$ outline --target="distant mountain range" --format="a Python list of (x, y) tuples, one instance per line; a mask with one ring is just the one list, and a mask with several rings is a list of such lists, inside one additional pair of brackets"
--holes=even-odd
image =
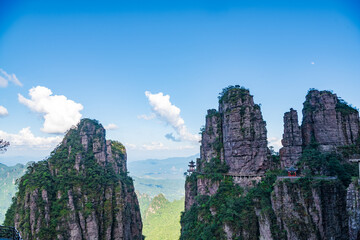
[[(142, 194), (146, 194), (150, 201), (157, 195), (162, 194), (170, 201), (181, 199), (184, 195), (184, 185), (185, 179), (183, 174), (187, 169), (188, 162), (195, 159), (200, 156), (198, 155), (199, 154), (187, 157), (179, 157), (164, 159), (151, 159), (132, 162), (127, 163), (130, 174), (133, 178), (136, 191)], [(0, 163), (0, 224), (3, 222), (6, 211), (10, 205), (12, 197), (15, 195), (16, 190), (15, 181), (23, 175), (26, 171), (28, 165), (32, 163), (30, 162), (24, 165), (22, 164), (17, 164), (14, 166), (10, 166)], [(10, 161), (2, 161), (6, 163)]]
[(26, 171), (28, 165), (32, 163), (30, 161), (29, 163), (25, 165), (19, 164), (14, 165), (16, 166), (10, 166), (10, 167), (0, 163), (0, 225), (4, 221), (5, 215), (6, 212), (11, 203), (12, 197), (14, 196), (17, 189), (15, 184), (16, 180), (17, 179), (23, 175)]
[(146, 240), (159, 240), (157, 239), (168, 240), (179, 239), (181, 226), (180, 225), (180, 219), (181, 213), (184, 209), (184, 196), (179, 200), (175, 200), (171, 202), (167, 200), (163, 194), (159, 194), (150, 200), (150, 197), (146, 194), (138, 194), (138, 198), (140, 203), (140, 208), (142, 216), (143, 226), (143, 234), (146, 238)]
[(185, 180), (184, 173), (187, 169), (189, 161), (194, 160), (200, 156), (197, 154), (192, 156), (186, 157), (181, 157), (162, 159), (151, 159), (132, 162), (128, 162), (128, 167), (130, 174), (133, 178), (136, 191), (142, 194), (146, 194), (152, 198), (162, 193), (167, 199), (171, 201), (180, 199), (185, 195), (184, 186)]
[(184, 179), (184, 172), (188, 169), (188, 164), (191, 160), (195, 160), (200, 156), (197, 154), (192, 156), (186, 157), (177, 157), (164, 159), (158, 160), (160, 159), (152, 159), (130, 162), (128, 162), (128, 168), (131, 176), (142, 177), (140, 178), (163, 179)]

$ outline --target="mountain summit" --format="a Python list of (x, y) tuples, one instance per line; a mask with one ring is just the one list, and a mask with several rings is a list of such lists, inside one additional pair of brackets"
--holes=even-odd
[(120, 239), (143, 239), (142, 232), (142, 225), (138, 201), (134, 189), (132, 180), (127, 174), (125, 147), (121, 143), (105, 139), (105, 128), (95, 120), (83, 119), (79, 124), (68, 131), (60, 145), (53, 151), (48, 159), (35, 163), (28, 167), (28, 171), (18, 182), (18, 191), (6, 215), (5, 224), (15, 226), (21, 233), (23, 239), (71, 239), (75, 240), (90, 239), (107, 239), (111, 240)]

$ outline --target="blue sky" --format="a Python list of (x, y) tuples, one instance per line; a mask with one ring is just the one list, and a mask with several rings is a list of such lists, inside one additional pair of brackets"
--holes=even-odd
[[(39, 160), (47, 156), (61, 135), (62, 129), (80, 116), (98, 119), (104, 125), (113, 124), (118, 127), (107, 132), (108, 137), (123, 142), (127, 147), (129, 161), (151, 158), (164, 158), (178, 156), (188, 156), (199, 152), (199, 147), (195, 140), (208, 108), (217, 108), (217, 95), (225, 86), (238, 84), (249, 88), (257, 103), (261, 103), (264, 118), (267, 122), (268, 137), (272, 145), (278, 145), (283, 131), (283, 113), (292, 107), (300, 111), (308, 88), (330, 89), (355, 106), (360, 107), (360, 4), (355, 1), (287, 1), (261, 1), (43, 1), (0, 1), (0, 68), (7, 74), (16, 74), (17, 83), (12, 76), (0, 75), (8, 82), (7, 86), (0, 84), (0, 105), (8, 111), (0, 119), (0, 135), (16, 140), (7, 153), (0, 155), (0, 162), (10, 164), (32, 160)], [(45, 96), (46, 101), (30, 99), (29, 92), (33, 87), (37, 96), (51, 89), (52, 94)], [(66, 112), (67, 120), (55, 122), (54, 116), (63, 116), (62, 107), (73, 109), (75, 112)], [(164, 136), (170, 133), (179, 141), (172, 141)], [(18, 131), (31, 127), (21, 135)], [(63, 97), (53, 98), (54, 94)]]

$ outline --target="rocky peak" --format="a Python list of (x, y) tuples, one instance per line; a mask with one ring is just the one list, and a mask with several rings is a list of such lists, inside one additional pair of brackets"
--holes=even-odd
[(264, 173), (267, 168), (268, 151), (267, 144), (267, 136), (266, 123), (263, 119), (260, 107), (258, 104), (254, 104), (253, 97), (247, 89), (236, 86), (225, 89), (224, 90), (219, 99), (219, 111), (222, 117), (222, 129), (224, 152), (224, 157), (225, 161), (230, 168), (229, 173), (246, 174), (258, 174)]
[(320, 151), (330, 151), (335, 149), (335, 147), (355, 144), (359, 136), (359, 113), (356, 109), (349, 105), (343, 100), (337, 97), (337, 95), (329, 91), (310, 90), (307, 95), (303, 110), (302, 134), (304, 147), (308, 145), (313, 141), (318, 142)]
[(300, 127), (298, 121), (298, 116), (297, 111), (291, 108), (290, 111), (284, 114), (284, 132), (282, 142), (283, 148), (280, 149), (280, 153), (281, 167), (283, 168), (287, 168), (291, 166), (295, 166), (299, 160), (301, 156), (302, 152), (302, 136)]
[(12, 204), (10, 213), (6, 215), (6, 220), (9, 225), (15, 225), (25, 239), (75, 239), (79, 240), (86, 239), (106, 239), (110, 240), (121, 239), (142, 239), (142, 226), (138, 201), (134, 189), (132, 179), (127, 176), (125, 147), (121, 143), (105, 139), (105, 129), (95, 120), (83, 119), (79, 124), (68, 131), (62, 142), (51, 154), (49, 159), (33, 164), (28, 171), (19, 181), (19, 190), (16, 201)]

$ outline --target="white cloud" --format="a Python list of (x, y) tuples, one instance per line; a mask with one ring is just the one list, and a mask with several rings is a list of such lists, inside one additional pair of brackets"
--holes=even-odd
[(153, 112), (152, 114), (146, 115), (145, 114), (137, 116), (138, 119), (151, 120), (155, 118), (156, 116)]
[(160, 142), (153, 142), (150, 144), (143, 144), (141, 147), (141, 149), (146, 150), (161, 150), (168, 149), (168, 147), (164, 146), (164, 144)]
[(201, 139), (199, 135), (189, 133), (184, 121), (179, 114), (181, 110), (170, 102), (170, 95), (164, 95), (162, 92), (155, 94), (150, 93), (152, 92), (146, 91), (145, 94), (148, 99), (152, 109), (158, 118), (172, 126), (179, 136), (179, 139), (185, 141), (197, 142)]
[(3, 88), (8, 86), (8, 82), (12, 82), (16, 85), (19, 86), (23, 86), (23, 85), (18, 79), (15, 74), (8, 74), (7, 72), (0, 68), (0, 87), (4, 87)]
[(10, 146), (25, 146), (30, 147), (47, 149), (51, 149), (61, 142), (62, 137), (58, 136), (52, 137), (37, 137), (31, 132), (30, 127), (26, 127), (19, 131), (19, 133), (15, 134), (6, 133), (6, 132), (0, 130), (0, 138), (10, 142)]
[(44, 121), (42, 131), (48, 133), (63, 133), (68, 130), (72, 126), (77, 124), (80, 121), (82, 114), (79, 112), (84, 109), (82, 105), (71, 100), (67, 99), (67, 97), (62, 95), (51, 95), (53, 94), (51, 90), (45, 87), (37, 86), (29, 90), (30, 99), (25, 98), (20, 94), (18, 94), (18, 98), (19, 102), (23, 104), (29, 108), (33, 111), (39, 113), (43, 115)]
[(124, 144), (127, 149), (132, 149), (133, 150), (137, 149), (137, 145), (129, 143), (126, 143)]
[(8, 115), (8, 111), (5, 107), (1, 106), (0, 107), (0, 117), (4, 117)]
[(281, 139), (274, 137), (270, 137), (268, 140), (268, 144), (269, 146), (273, 146), (276, 151), (278, 151), (282, 146)]
[(314, 63), (316, 62), (311, 62), (312, 65), (316, 64)]
[(118, 129), (118, 126), (115, 124), (111, 123), (104, 127), (106, 130), (113, 130)]

